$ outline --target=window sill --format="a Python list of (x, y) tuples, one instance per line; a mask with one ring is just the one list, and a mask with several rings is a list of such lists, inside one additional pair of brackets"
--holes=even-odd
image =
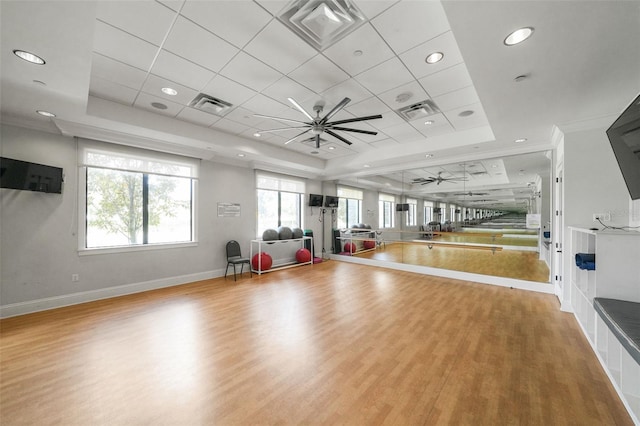
[(125, 253), (145, 251), (160, 250), (191, 247), (195, 247), (199, 244), (196, 242), (187, 242), (183, 243), (157, 244), (151, 244), (135, 246), (117, 247), (86, 248), (79, 249), (78, 252), (79, 256)]

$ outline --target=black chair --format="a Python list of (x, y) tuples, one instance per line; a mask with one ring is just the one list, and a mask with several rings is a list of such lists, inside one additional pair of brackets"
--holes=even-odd
[(226, 278), (229, 266), (233, 264), (234, 274), (234, 281), (236, 281), (236, 265), (241, 264), (241, 276), (243, 272), (243, 268), (245, 263), (249, 265), (250, 275), (252, 278), (251, 264), (249, 258), (243, 258), (241, 254), (241, 249), (239, 244), (236, 240), (231, 240), (226, 244), (227, 264), (225, 272), (225, 278)]

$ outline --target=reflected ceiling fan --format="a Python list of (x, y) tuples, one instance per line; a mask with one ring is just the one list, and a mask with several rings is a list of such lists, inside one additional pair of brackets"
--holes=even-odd
[(430, 184), (436, 182), (437, 186), (438, 185), (443, 182), (450, 182), (455, 183), (468, 180), (466, 177), (455, 177), (445, 178), (441, 176), (442, 172), (438, 172), (437, 176), (430, 177), (426, 178), (417, 178), (412, 181), (415, 184), (419, 184), (423, 185)]
[(299, 129), (304, 129), (301, 133), (286, 141), (285, 144), (292, 142), (301, 136), (307, 133), (314, 135), (316, 148), (320, 147), (320, 134), (326, 133), (351, 146), (351, 142), (334, 131), (343, 131), (359, 133), (371, 135), (377, 135), (377, 132), (365, 130), (342, 127), (343, 124), (382, 118), (381, 114), (333, 121), (329, 121), (332, 117), (345, 107), (352, 99), (346, 97), (323, 117), (319, 117), (324, 108), (324, 102), (317, 102), (312, 109), (316, 112), (316, 117), (314, 118), (292, 98), (288, 98), (289, 102), (303, 114), (310, 121), (303, 121), (264, 115), (260, 114), (253, 114), (257, 117), (271, 119), (287, 123), (296, 123), (297, 125), (281, 128), (259, 131), (259, 133), (271, 133)]
[(469, 196), (471, 197), (476, 196), (480, 196), (487, 195), (490, 193), (484, 192), (474, 192), (468, 191), (470, 192), (456, 193), (452, 194), (455, 196)]

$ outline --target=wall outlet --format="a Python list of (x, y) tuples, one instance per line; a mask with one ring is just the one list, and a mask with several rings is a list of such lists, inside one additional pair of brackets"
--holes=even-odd
[(78, 282), (79, 280), (79, 274), (72, 274), (71, 279), (72, 282)]
[(598, 221), (607, 222), (611, 221), (611, 215), (608, 211), (607, 213), (597, 213), (593, 214), (593, 221), (598, 222)]

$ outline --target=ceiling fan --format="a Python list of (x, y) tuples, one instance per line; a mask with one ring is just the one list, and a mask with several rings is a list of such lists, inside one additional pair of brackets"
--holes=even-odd
[(324, 102), (317, 102), (312, 109), (316, 112), (316, 118), (313, 117), (292, 98), (288, 98), (288, 101), (303, 114), (310, 121), (303, 121), (264, 115), (260, 114), (253, 114), (257, 117), (271, 119), (287, 123), (296, 123), (297, 125), (281, 128), (259, 131), (259, 133), (269, 133), (292, 130), (293, 129), (304, 129), (301, 133), (286, 141), (285, 144), (292, 142), (301, 136), (307, 133), (314, 135), (316, 148), (320, 147), (320, 134), (326, 133), (351, 146), (351, 142), (334, 131), (342, 131), (353, 132), (372, 135), (377, 135), (377, 132), (343, 127), (339, 125), (350, 123), (382, 118), (381, 114), (333, 121), (329, 121), (332, 117), (345, 107), (352, 99), (346, 97), (323, 117), (319, 117), (324, 108)]
[(445, 178), (441, 176), (442, 172), (438, 172), (437, 176), (430, 177), (426, 178), (419, 178), (413, 179), (412, 183), (424, 185), (429, 184), (436, 182), (438, 186), (441, 182), (449, 182), (456, 183), (460, 181), (465, 181), (468, 179), (465, 177), (457, 177)]
[(457, 196), (468, 196), (472, 197), (473, 196), (478, 196), (487, 195), (490, 193), (484, 192), (473, 192), (469, 191), (471, 192), (455, 193), (452, 195)]

